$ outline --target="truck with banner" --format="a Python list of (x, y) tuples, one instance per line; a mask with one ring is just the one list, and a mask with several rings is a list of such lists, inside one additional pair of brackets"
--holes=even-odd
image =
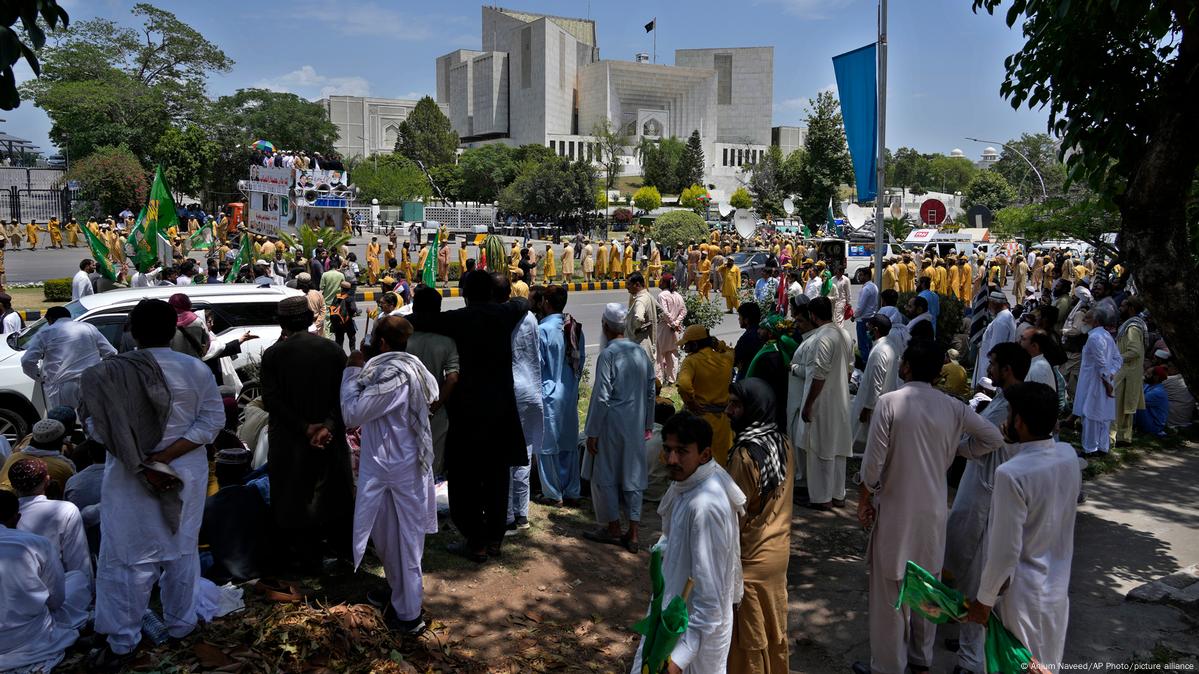
[(281, 231), (295, 232), (302, 223), (316, 228), (323, 227), (341, 228), (344, 224), (357, 194), (357, 188), (349, 183), (348, 172), (340, 170), (308, 169), (250, 165), (248, 180), (239, 181), (238, 186), (247, 201), (246, 226), (252, 233), (267, 235), (273, 235)]

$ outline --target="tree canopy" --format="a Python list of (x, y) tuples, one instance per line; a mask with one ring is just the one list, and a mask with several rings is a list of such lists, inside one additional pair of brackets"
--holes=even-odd
[(149, 189), (149, 177), (139, 161), (127, 148), (107, 146), (98, 149), (90, 155), (72, 164), (65, 179), (80, 181), (82, 198), (94, 204), (92, 214), (98, 217), (115, 215), (125, 208), (146, 202)]
[(678, 167), (678, 184), (683, 187), (694, 185), (702, 185), (705, 171), (705, 161), (700, 134), (694, 129), (688, 139)]
[(1005, 61), (1005, 77), (999, 92), (1015, 107), (1045, 108), (1049, 114), (1048, 130), (1072, 151), (1066, 161), (1069, 179), (1084, 182), (1120, 213), (1119, 248), (1152, 315), (1158, 323), (1192, 391), (1199, 392), (1199, 342), (1192, 337), (1193, 317), (1199, 314), (1199, 296), (1190, 285), (1199, 272), (1195, 238), (1197, 233), (1196, 178), (1199, 162), (1199, 15), (1192, 3), (1134, 0), (1115, 3), (1075, 3), (1046, 0), (972, 0), (973, 9), (992, 13), (1007, 3), (1006, 22), (1010, 28), (1019, 24), (1026, 43)]
[(379, 203), (385, 205), (398, 205), (405, 201), (431, 196), (432, 191), (424, 173), (408, 159), (396, 153), (389, 153), (357, 161), (350, 168), (353, 181), (359, 188), (359, 201), (368, 203), (373, 199), (378, 199)]
[(416, 105), (399, 127), (395, 151), (415, 162), (423, 164), (426, 169), (452, 163), (458, 146), (458, 136), (453, 130), (450, 121), (430, 96), (424, 96)]
[[(69, 14), (54, 0), (8, 0), (0, 10), (0, 53), (3, 57), (0, 61), (0, 109), (11, 110), (19, 106), (21, 98), (17, 87), (13, 67), (23, 57), (35, 75), (41, 74), (41, 66), (37, 53), (45, 44), (47, 35), (39, 23), (39, 17), (52, 31), (60, 26), (65, 30), (69, 24)], [(18, 19), (22, 22), (21, 31), (13, 30)]]
[(853, 169), (845, 137), (842, 117), (838, 100), (829, 92), (820, 92), (816, 98), (809, 101), (809, 109), (806, 123), (808, 128), (804, 149), (806, 158), (799, 172), (797, 188), (803, 199), (796, 204), (798, 214), (807, 223), (823, 222), (829, 199), (836, 199), (839, 185), (853, 181)]
[(679, 194), (683, 188), (692, 183), (682, 181), (680, 169), (686, 149), (686, 144), (674, 137), (655, 140), (644, 138), (636, 149), (642, 165), (643, 185), (656, 187), (663, 194)]
[(962, 203), (963, 208), (968, 209), (975, 205), (984, 206), (994, 212), (1012, 203), (1016, 198), (1016, 193), (1001, 174), (989, 170), (978, 172), (966, 187)]

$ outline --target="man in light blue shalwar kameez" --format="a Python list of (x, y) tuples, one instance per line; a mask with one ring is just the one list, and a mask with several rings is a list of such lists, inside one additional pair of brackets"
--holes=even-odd
[[(582, 470), (583, 477), (590, 480), (594, 508), (600, 528), (584, 534), (590, 540), (621, 545), (634, 552), (638, 549), (638, 531), (643, 493), (647, 485), (646, 439), (652, 430), (655, 394), (653, 362), (640, 346), (623, 337), (627, 309), (623, 305), (611, 303), (606, 306), (602, 320), (604, 343), (596, 364), (596, 374), (586, 422), (587, 451)], [(620, 516), (622, 508), (629, 518), (629, 531), (621, 535)]]
[[(543, 418), (537, 320), (533, 313), (527, 312), (514, 329), (511, 336), (513, 382), (517, 407), (526, 445), (526, 452), (531, 462), (534, 449), (542, 446)], [(508, 532), (528, 528), (528, 512), (530, 493), (530, 463), (511, 468), (509, 505), (507, 515)], [(502, 283), (497, 291), (497, 301), (504, 302), (509, 300), (510, 287), (509, 283)]]
[[(578, 454), (578, 398), (580, 377), (585, 359), (585, 338), (580, 327), (572, 328), (570, 336), (565, 329), (566, 319), (563, 313), (567, 299), (567, 292), (564, 286), (551, 285), (545, 289), (544, 304), (547, 315), (541, 319), (537, 331), (541, 371), (541, 390), (543, 399), (544, 419), (543, 441), (536, 456), (544, 500), (558, 506), (565, 502), (576, 502), (580, 496), (580, 460)], [(571, 326), (579, 326), (572, 319)]]

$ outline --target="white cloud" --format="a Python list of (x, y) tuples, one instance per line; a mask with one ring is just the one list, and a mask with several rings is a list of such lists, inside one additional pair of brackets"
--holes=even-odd
[(774, 107), (776, 112), (794, 112), (801, 111), (808, 105), (808, 99), (803, 97), (791, 98), (775, 102)]
[(343, 77), (322, 75), (311, 65), (303, 65), (298, 69), (273, 79), (260, 81), (256, 86), (274, 91), (285, 91), (304, 96), (325, 97), (333, 95), (370, 96), (370, 84), (365, 78), (358, 76), (347, 76)]
[(838, 10), (851, 4), (855, 0), (758, 0), (762, 2), (779, 5), (787, 12), (802, 18), (816, 20), (829, 19)]
[(294, 9), (294, 16), (307, 23), (311, 22), (347, 36), (381, 36), (407, 40), (417, 40), (429, 38), (431, 31), (426, 21), (412, 14), (405, 14), (390, 8), (373, 3), (334, 3), (312, 2), (298, 5)]

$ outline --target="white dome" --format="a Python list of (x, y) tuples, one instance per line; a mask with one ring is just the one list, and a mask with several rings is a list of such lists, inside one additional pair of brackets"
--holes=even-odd
[(995, 148), (991, 147), (987, 147), (983, 152), (984, 155), (993, 155), (997, 154), (997, 152)]
[(949, 155), (952, 157), (964, 157), (964, 152), (959, 148), (954, 148)]

